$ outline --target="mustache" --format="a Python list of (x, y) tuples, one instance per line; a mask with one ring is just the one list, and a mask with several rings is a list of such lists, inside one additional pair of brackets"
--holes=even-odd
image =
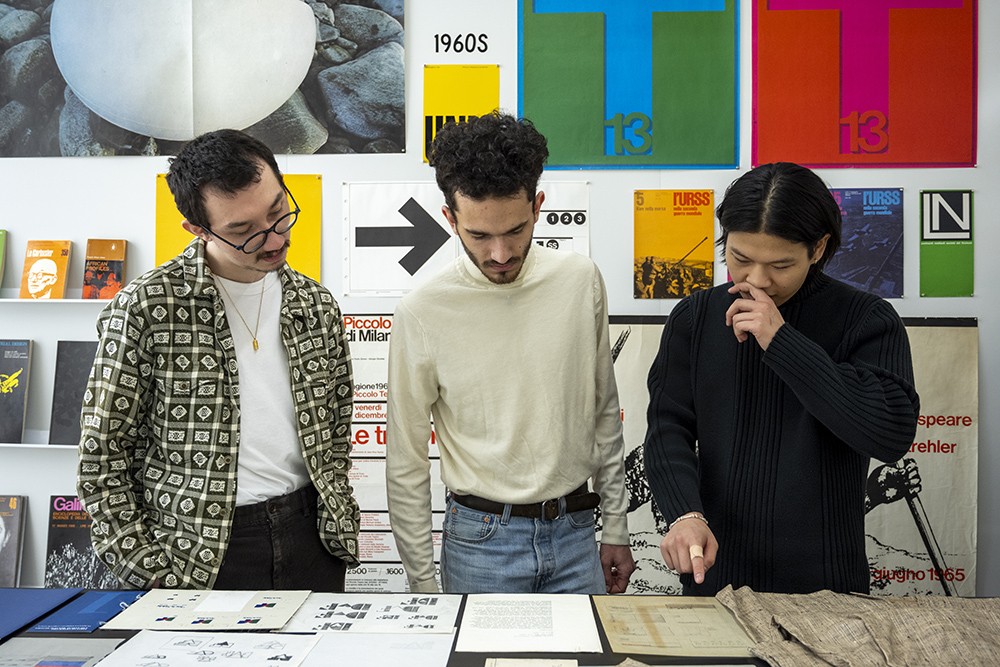
[(274, 251), (262, 252), (258, 252), (256, 256), (257, 259), (263, 259), (264, 256), (285, 251), (290, 248), (290, 239), (286, 239), (282, 247)]
[(521, 262), (522, 258), (518, 256), (519, 257), (511, 257), (508, 261), (501, 263), (494, 260), (486, 260), (484, 263), (485, 266), (493, 267), (497, 266), (515, 264)]

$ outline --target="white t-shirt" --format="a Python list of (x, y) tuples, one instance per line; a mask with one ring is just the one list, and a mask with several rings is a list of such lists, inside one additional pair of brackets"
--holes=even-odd
[[(310, 480), (299, 442), (292, 396), (287, 354), (280, 333), (281, 284), (277, 273), (271, 272), (264, 275), (263, 282), (242, 283), (215, 276), (216, 282), (224, 287), (220, 291), (234, 341), (239, 374), (240, 436), (238, 454), (237, 506), (251, 504), (289, 493), (307, 484)], [(252, 329), (256, 325), (258, 349), (254, 351)], [(257, 326), (258, 309), (261, 317)]]

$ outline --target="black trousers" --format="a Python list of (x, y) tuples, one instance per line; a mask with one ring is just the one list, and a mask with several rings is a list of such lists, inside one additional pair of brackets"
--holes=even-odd
[(318, 493), (312, 484), (289, 494), (251, 505), (236, 507), (230, 541), (213, 588), (227, 590), (308, 590), (320, 592), (344, 592), (346, 563), (328, 552), (319, 537), (317, 522)]

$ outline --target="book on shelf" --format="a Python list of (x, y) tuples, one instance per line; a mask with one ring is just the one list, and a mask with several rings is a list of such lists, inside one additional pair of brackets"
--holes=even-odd
[(26, 507), (27, 497), (19, 495), (0, 496), (0, 587), (17, 587), (19, 583), (26, 519)]
[(68, 240), (28, 240), (26, 248), (19, 298), (34, 299), (60, 299), (64, 297), (67, 279), (67, 274), (72, 247), (72, 242)]
[(0, 229), (0, 287), (2, 287), (6, 254), (7, 236), (7, 229)]
[(82, 405), (88, 377), (98, 348), (98, 341), (71, 341), (59, 340), (57, 346), (52, 408), (48, 444), (60, 444), (75, 445), (79, 443), (81, 429), (80, 420)]
[(24, 425), (30, 373), (30, 367), (33, 343), (26, 339), (0, 339), (0, 443), (21, 443), (23, 439)]
[(117, 579), (100, 560), (93, 548), (91, 541), (91, 529), (92, 519), (76, 495), (50, 496), (47, 550), (44, 577), (44, 587), (52, 588), (117, 589), (121, 587)]
[(83, 284), (82, 297), (86, 299), (110, 299), (118, 292), (124, 282), (125, 259), (127, 244), (126, 239), (88, 239), (84, 264)]

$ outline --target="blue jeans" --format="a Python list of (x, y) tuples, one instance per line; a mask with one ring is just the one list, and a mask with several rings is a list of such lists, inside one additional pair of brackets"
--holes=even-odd
[(441, 560), (442, 589), (446, 593), (558, 593), (603, 594), (606, 590), (595, 534), (595, 510), (586, 510), (568, 514), (562, 511), (555, 520), (510, 517), (508, 505), (503, 515), (483, 512), (464, 507), (449, 497), (444, 521)]

